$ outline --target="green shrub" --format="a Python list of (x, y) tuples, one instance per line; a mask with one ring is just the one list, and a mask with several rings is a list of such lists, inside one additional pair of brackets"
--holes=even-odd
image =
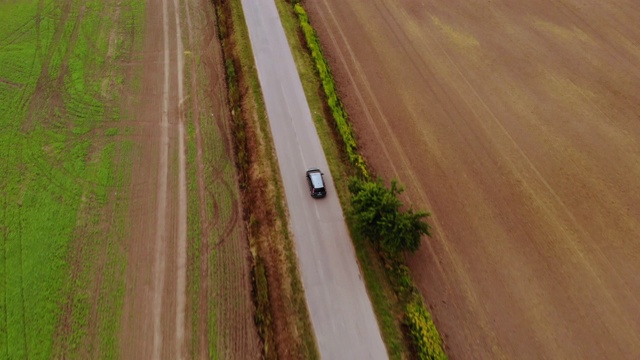
[(397, 196), (404, 190), (393, 180), (390, 188), (386, 188), (381, 179), (374, 181), (365, 180), (355, 177), (350, 180), (349, 189), (353, 195), (351, 199), (353, 214), (360, 232), (364, 236), (390, 254), (396, 254), (403, 251), (415, 252), (419, 248), (422, 235), (429, 235), (429, 225), (422, 219), (429, 215), (427, 212), (410, 210), (402, 211), (403, 204)]
[(409, 268), (399, 260), (394, 260), (389, 264), (389, 260), (384, 260), (387, 265), (386, 266), (394, 291), (402, 300), (412, 298), (410, 297), (415, 296), (419, 293), (413, 283), (413, 280)]
[(424, 360), (439, 360), (447, 358), (442, 346), (442, 340), (421, 298), (417, 298), (406, 305), (405, 318), (406, 323), (409, 328), (409, 332), (416, 347), (416, 351), (419, 359)]

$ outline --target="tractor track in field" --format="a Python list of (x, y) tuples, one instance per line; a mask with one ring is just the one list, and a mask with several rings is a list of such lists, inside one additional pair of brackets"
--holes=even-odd
[[(127, 262), (126, 287), (123, 312), (120, 355), (124, 358), (160, 358), (169, 354), (176, 356), (174, 344), (164, 334), (163, 327), (171, 327), (175, 319), (175, 307), (168, 305), (175, 302), (175, 293), (164, 286), (164, 278), (175, 274), (173, 258), (175, 251), (172, 231), (175, 220), (173, 213), (176, 204), (168, 192), (174, 189), (175, 177), (168, 178), (168, 156), (175, 143), (170, 142), (169, 129), (173, 134), (176, 129), (167, 117), (177, 115), (175, 94), (168, 98), (169, 80), (176, 76), (175, 69), (169, 65), (170, 55), (169, 27), (168, 0), (146, 7), (144, 41), (140, 63), (132, 66), (131, 76), (141, 76), (141, 93), (132, 93), (137, 97), (128, 101), (133, 119), (122, 125), (133, 128), (134, 154), (132, 180), (128, 193), (130, 201), (131, 232), (127, 240)], [(172, 238), (166, 238), (167, 230)], [(166, 296), (166, 301), (160, 301)]]
[[(42, 57), (42, 68), (38, 77), (33, 95), (29, 99), (23, 98), (22, 103), (29, 101), (29, 108), (23, 130), (28, 131), (33, 125), (33, 116), (38, 115), (43, 109), (44, 104), (48, 101), (47, 90), (54, 84), (50, 84), (49, 69), (53, 55), (60, 45), (63, 40), (65, 25), (70, 14), (73, 0), (64, 0), (63, 5), (60, 7), (61, 17), (56, 23), (56, 29), (50, 42), (46, 54), (42, 55), (42, 42), (40, 28), (40, 22), (36, 20), (36, 27), (38, 40), (37, 43), (37, 50), (34, 57), (34, 63), (37, 56)], [(39, 12), (44, 9), (39, 8), (38, 18), (43, 15)], [(78, 28), (74, 27), (74, 33)], [(71, 49), (72, 45), (66, 48)]]
[[(25, 124), (22, 131), (27, 132), (35, 125), (35, 118), (43, 118), (49, 114), (44, 114), (46, 108), (52, 104), (62, 107), (62, 102), (51, 97), (49, 93), (62, 94), (54, 89), (63, 89), (61, 84), (66, 72), (61, 70), (54, 84), (48, 81), (49, 70), (53, 54), (60, 44), (66, 44), (67, 46), (61, 67), (63, 69), (77, 39), (78, 31), (84, 10), (84, 5), (75, 21), (73, 29), (69, 36), (68, 41), (63, 41), (63, 30), (68, 19), (72, 1), (67, 1), (61, 10), (63, 15), (61, 19), (56, 24), (56, 28), (48, 52), (45, 57), (43, 66), (36, 83), (34, 94), (27, 101), (26, 86), (22, 94), (21, 104), (28, 101), (28, 107)], [(23, 155), (28, 159), (27, 163), (39, 169), (40, 176), (46, 177), (61, 190), (63, 194), (70, 195), (75, 193), (70, 189), (66, 187), (58, 180), (49, 174), (47, 170), (51, 165), (61, 168), (60, 162), (53, 159), (43, 159), (27, 150)], [(37, 50), (33, 56), (32, 70), (37, 57), (41, 55), (41, 35), (39, 26), (42, 8), (40, 2), (38, 8), (38, 12), (35, 18), (35, 23), (37, 35)], [(71, 309), (73, 302), (71, 301), (63, 310), (58, 328), (64, 331), (70, 329)], [(76, 277), (79, 270), (75, 262), (72, 272), (72, 279)], [(26, 332), (23, 328), (26, 356), (30, 356), (27, 347)], [(21, 302), (24, 307), (24, 289), (21, 289)], [(26, 312), (23, 307), (22, 311), (23, 321), (23, 327), (25, 326), (24, 316)], [(20, 250), (19, 263), (22, 264), (22, 250)], [(20, 249), (22, 249), (22, 237), (19, 235)], [(22, 233), (20, 225), (18, 234)], [(54, 340), (54, 345), (57, 340), (57, 335)], [(67, 178), (73, 179), (72, 175)], [(29, 145), (28, 149), (33, 148)], [(65, 173), (64, 169), (60, 170)]]
[[(13, 44), (20, 39), (34, 28), (39, 32), (39, 27), (41, 19), (42, 14), (44, 10), (42, 6), (43, 0), (38, 0), (38, 9), (35, 16), (34, 16), (6, 36), (2, 39), (0, 39), (0, 51), (1, 51), (8, 46)], [(37, 47), (37, 52), (41, 51), (39, 44)], [(53, 5), (50, 6), (53, 8)]]
[[(73, 1), (67, 0), (61, 10), (63, 15), (56, 26), (52, 41), (45, 56), (43, 66), (38, 78), (34, 92), (30, 99), (29, 106), (23, 131), (28, 133), (35, 124), (36, 119), (40, 119), (39, 124), (45, 126), (54, 126), (59, 125), (43, 119), (57, 119), (61, 116), (54, 115), (53, 108), (62, 109), (63, 113), (70, 110), (65, 108), (63, 99), (65, 86), (64, 79), (68, 74), (67, 65), (77, 39), (79, 29), (86, 9), (85, 2), (81, 5), (77, 16), (73, 16), (74, 25), (68, 39), (64, 42), (63, 34), (65, 25), (69, 18)], [(74, 178), (71, 173), (61, 166), (61, 161), (51, 157), (46, 159), (31, 153), (27, 152), (29, 163), (38, 168), (42, 176), (48, 176), (46, 170), (52, 163), (64, 174), (66, 178), (81, 186), (80, 180)], [(65, 50), (56, 79), (49, 79), (52, 56), (62, 43), (66, 46)], [(57, 185), (64, 193), (73, 194), (73, 189), (65, 187), (59, 180), (49, 176), (52, 183)], [(41, 39), (38, 26), (38, 49), (41, 48)], [(71, 124), (61, 124), (70, 130)], [(41, 144), (45, 147), (50, 144)], [(38, 17), (43, 16), (39, 12)]]
[[(105, 296), (103, 294), (116, 291), (109, 282), (115, 279), (105, 278), (107, 271), (110, 275), (115, 269), (110, 248), (117, 246), (116, 235), (117, 218), (116, 213), (123, 202), (122, 191), (111, 191), (118, 188), (119, 184), (114, 184), (112, 189), (107, 189), (108, 199), (101, 212), (92, 211), (93, 189), (105, 188), (104, 184), (88, 181), (76, 182), (83, 190), (80, 214), (76, 231), (71, 246), (69, 261), (71, 265), (71, 283), (75, 284), (87, 282), (90, 290), (86, 328), (78, 328), (77, 320), (78, 314), (74, 314), (78, 294), (88, 289), (70, 289), (62, 313), (58, 322), (54, 344), (55, 357), (64, 358), (75, 356), (83, 358), (107, 356), (101, 352), (104, 339), (101, 339), (100, 326), (104, 320), (101, 313), (107, 307), (112, 310), (114, 305), (107, 300), (109, 295)], [(118, 23), (120, 19), (120, 1), (104, 15), (107, 21), (102, 21), (99, 39), (108, 38), (108, 49), (100, 66), (94, 63), (85, 64), (91, 67), (89, 71), (92, 75), (87, 81), (96, 82), (103, 78), (110, 78), (115, 64), (117, 28), (112, 27), (108, 22)], [(92, 140), (92, 148), (98, 150), (108, 140), (101, 137), (99, 129), (103, 127), (100, 123), (96, 129), (75, 138), (81, 140)], [(71, 344), (69, 333), (85, 332), (80, 344)], [(115, 156), (116, 168), (121, 169), (124, 164), (118, 160), (123, 156), (119, 147)], [(86, 225), (93, 220), (98, 221), (99, 234), (90, 233), (96, 229)], [(107, 98), (93, 92), (92, 96), (107, 101)], [(112, 100), (107, 106), (106, 113), (115, 105)], [(71, 179), (72, 174), (65, 169), (60, 170)], [(132, 32), (128, 32), (129, 40), (133, 45)], [(97, 51), (93, 43), (88, 43), (89, 48)], [(68, 76), (67, 72), (61, 72), (60, 77)], [(63, 69), (67, 61), (63, 60)], [(126, 54), (131, 55), (131, 48)], [(88, 204), (87, 209), (82, 208)], [(57, 82), (62, 84), (62, 79)]]
[(17, 88), (24, 88), (24, 84), (17, 83), (7, 79), (0, 78), (0, 83), (3, 83), (12, 87)]

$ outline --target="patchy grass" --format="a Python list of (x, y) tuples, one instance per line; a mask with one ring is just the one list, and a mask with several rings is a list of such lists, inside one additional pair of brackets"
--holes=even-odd
[(105, 357), (115, 357), (117, 324), (122, 295), (121, 275), (124, 270), (124, 261), (118, 244), (126, 225), (121, 215), (127, 203), (118, 195), (125, 181), (130, 145), (103, 131), (119, 121), (119, 112), (113, 108), (117, 102), (118, 81), (107, 82), (120, 56), (126, 56), (132, 43), (125, 36), (118, 47), (109, 41), (111, 29), (118, 23), (126, 34), (126, 24), (141, 8), (137, 0), (121, 2), (130, 18), (107, 16), (115, 8), (96, 2), (85, 3), (23, 0), (19, 2), (4, 2), (0, 4), (0, 112), (0, 164), (3, 175), (0, 179), (0, 309), (0, 358), (80, 357), (84, 354)]
[[(209, 314), (201, 314), (201, 301), (202, 281), (208, 279), (202, 279), (202, 258), (203, 230), (202, 226), (205, 220), (202, 210), (204, 206), (200, 197), (201, 190), (198, 181), (199, 176), (203, 176), (199, 168), (196, 126), (200, 125), (196, 121), (201, 116), (194, 106), (188, 103), (185, 107), (186, 127), (186, 146), (187, 212), (187, 235), (188, 241), (187, 256), (188, 260), (187, 267), (187, 286), (189, 319), (192, 334), (189, 349), (190, 356), (195, 359), (199, 354), (201, 338), (197, 335), (200, 331), (199, 327), (202, 317), (207, 318)], [(193, 71), (194, 63), (199, 61), (193, 51), (189, 51), (189, 56), (185, 56), (185, 66), (184, 79), (186, 98), (199, 98), (200, 94), (198, 90), (191, 87), (193, 79), (199, 75)], [(190, 49), (191, 45), (188, 41), (184, 43), (186, 49)], [(215, 348), (211, 348), (211, 353), (215, 355)]]
[[(246, 187), (246, 174), (248, 162), (244, 124), (239, 107), (239, 88), (233, 65), (227, 60), (226, 73), (220, 73), (220, 65), (224, 63), (217, 44), (213, 44), (211, 37), (217, 35), (217, 28), (211, 28), (190, 35), (186, 42), (192, 41), (186, 61), (186, 79), (189, 134), (188, 163), (190, 181), (189, 186), (189, 225), (190, 253), (189, 257), (190, 301), (193, 332), (191, 350), (193, 356), (207, 354), (212, 358), (233, 358), (256, 357), (259, 343), (254, 321), (250, 282), (248, 278), (248, 262), (246, 226), (242, 219), (240, 187)], [(202, 14), (191, 13), (191, 18), (197, 29), (200, 23), (215, 27), (216, 15), (212, 6), (201, 9)], [(228, 88), (225, 84), (225, 77), (229, 78)], [(221, 14), (221, 5), (216, 8)]]
[[(187, 114), (187, 194), (188, 198), (187, 207), (187, 211), (189, 215), (187, 218), (188, 238), (188, 264), (187, 275), (189, 280), (187, 290), (190, 297), (190, 314), (191, 318), (192, 334), (199, 334), (198, 327), (200, 319), (200, 305), (201, 275), (201, 240), (202, 230), (201, 226), (202, 222), (200, 209), (202, 205), (200, 203), (197, 179), (198, 171), (197, 171), (195, 131), (193, 114), (190, 110)], [(194, 359), (198, 353), (200, 336), (192, 336), (190, 352)], [(188, 85), (191, 74), (188, 72), (185, 73), (185, 81)]]

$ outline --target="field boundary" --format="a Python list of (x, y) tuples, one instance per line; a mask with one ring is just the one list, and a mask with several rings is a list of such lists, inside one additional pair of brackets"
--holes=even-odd
[[(354, 240), (360, 264), (365, 275), (366, 282), (389, 354), (391, 358), (403, 358), (410, 354), (421, 359), (447, 359), (442, 338), (437, 330), (423, 298), (402, 258), (385, 255), (355, 232), (354, 219), (347, 215), (347, 222)], [(348, 120), (348, 115), (339, 97), (336, 84), (329, 65), (323, 54), (319, 39), (302, 4), (297, 0), (291, 0), (292, 11), (298, 19), (300, 38), (304, 39), (306, 50), (313, 61), (315, 73), (321, 85), (323, 100), (330, 111), (326, 111), (332, 120), (339, 139), (333, 143), (336, 147), (342, 144), (351, 171), (365, 179), (371, 179), (372, 175), (364, 157), (358, 152), (357, 139)], [(351, 207), (346, 198), (350, 196), (346, 191), (341, 200), (347, 214)], [(385, 288), (393, 290), (394, 298), (390, 300), (384, 297)], [(402, 339), (398, 338), (397, 328), (402, 334)], [(387, 284), (378, 284), (383, 281)], [(379, 277), (382, 273), (384, 278)]]

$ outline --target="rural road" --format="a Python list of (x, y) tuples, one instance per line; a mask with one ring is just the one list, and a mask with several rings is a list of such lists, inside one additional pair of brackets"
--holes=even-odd
[[(310, 112), (296, 68), (273, 0), (243, 0), (242, 2), (259, 77), (264, 97), (286, 195), (292, 229), (307, 302), (321, 357), (327, 359), (379, 359), (388, 357), (356, 260), (354, 249), (350, 239), (328, 167)], [(318, 167), (324, 171), (328, 194), (326, 198), (317, 200), (310, 197), (305, 178), (305, 168)]]

